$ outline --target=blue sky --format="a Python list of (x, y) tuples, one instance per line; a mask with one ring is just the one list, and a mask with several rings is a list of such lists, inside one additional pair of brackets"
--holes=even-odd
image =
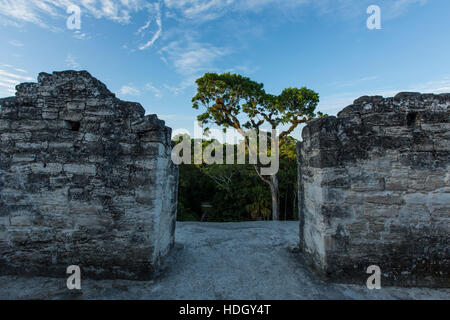
[[(103, 82), (121, 99), (140, 102), (149, 113), (155, 113), (174, 129), (186, 128), (191, 131), (198, 111), (192, 109), (191, 99), (196, 89), (194, 80), (206, 72), (237, 72), (265, 84), (266, 90), (274, 94), (280, 93), (283, 88), (306, 86), (318, 92), (321, 98), (319, 110), (333, 115), (360, 96), (377, 94), (389, 97), (400, 91), (450, 92), (450, 1), (446, 0), (221, 0), (163, 0), (157, 1), (135, 0), (0, 0), (0, 97), (14, 95), (14, 84), (34, 80), (40, 71), (50, 72), (69, 69), (86, 70)], [(369, 30), (366, 25), (368, 6), (373, 4), (381, 8), (381, 30)], [(81, 10), (81, 30), (69, 30), (65, 24), (69, 16), (66, 9), (71, 5), (78, 5)], [(301, 129), (297, 129), (293, 136), (299, 138)]]

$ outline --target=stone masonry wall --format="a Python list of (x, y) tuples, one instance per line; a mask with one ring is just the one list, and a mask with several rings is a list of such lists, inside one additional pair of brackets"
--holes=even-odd
[(298, 146), (299, 157), (300, 213), (300, 232), (301, 246), (310, 264), (324, 277), (332, 280), (364, 283), (369, 276), (366, 272), (368, 266), (377, 265), (382, 269), (382, 284), (450, 287), (450, 109), (450, 94), (437, 95), (412, 93), (401, 93), (393, 98), (371, 97), (362, 97), (339, 113), (337, 117), (329, 117), (311, 122), (303, 130), (303, 141)]
[(171, 129), (154, 115), (146, 116), (141, 104), (121, 101), (99, 81), (86, 72), (64, 71), (51, 74), (40, 73), (37, 83), (18, 84), (16, 97), (0, 99), (0, 274), (5, 274), (66, 276), (66, 268), (70, 265), (80, 265), (84, 277), (108, 278), (148, 279), (157, 270), (160, 260), (168, 253), (174, 242), (178, 172), (171, 160)]

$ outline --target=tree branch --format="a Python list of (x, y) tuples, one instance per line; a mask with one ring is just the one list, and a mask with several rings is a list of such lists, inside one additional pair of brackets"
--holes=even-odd
[(272, 186), (272, 182), (271, 181), (260, 174), (259, 169), (257, 165), (253, 165), (255, 169), (255, 170), (260, 178), (270, 186)]

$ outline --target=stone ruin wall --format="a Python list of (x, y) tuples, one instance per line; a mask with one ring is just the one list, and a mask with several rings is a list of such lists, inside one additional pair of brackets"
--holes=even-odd
[(450, 108), (450, 94), (437, 95), (410, 93), (401, 93), (393, 98), (371, 97), (362, 97), (339, 113), (337, 117), (329, 117), (311, 122), (303, 130), (303, 142), (299, 143), (300, 227), (301, 246), (309, 262), (324, 278), (338, 281), (364, 283), (370, 275), (365, 272), (370, 265), (378, 265), (382, 270), (382, 285), (450, 287)]
[(178, 170), (171, 160), (171, 129), (154, 115), (146, 116), (141, 104), (121, 101), (100, 82), (86, 72), (65, 71), (51, 74), (41, 73), (37, 83), (25, 83), (17, 86), (16, 96), (0, 100), (0, 274), (65, 276), (68, 265), (80, 265), (84, 277), (109, 278), (148, 279), (158, 268), (160, 261), (173, 245), (176, 215)]

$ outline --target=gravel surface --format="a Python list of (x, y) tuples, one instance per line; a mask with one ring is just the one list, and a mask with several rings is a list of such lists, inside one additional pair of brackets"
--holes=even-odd
[(450, 299), (450, 289), (403, 288), (387, 287), (377, 290), (368, 290), (365, 285), (329, 284), (316, 279), (301, 261), (299, 254), (292, 250), (298, 244), (298, 222), (202, 223), (186, 222), (177, 224), (176, 237), (176, 245), (166, 262), (162, 274), (152, 281), (96, 280), (82, 279), (82, 290), (76, 292), (66, 289), (66, 278), (59, 278), (6, 276), (0, 277), (0, 299), (190, 299), (242, 299), (246, 300), (285, 299), (293, 300), (302, 299)]

